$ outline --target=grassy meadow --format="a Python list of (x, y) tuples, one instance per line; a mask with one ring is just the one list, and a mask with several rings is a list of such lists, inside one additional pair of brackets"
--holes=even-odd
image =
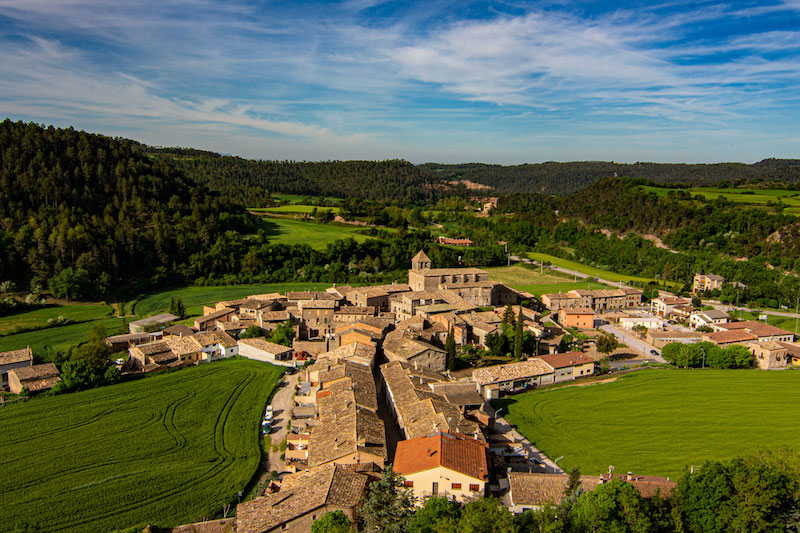
[[(777, 189), (750, 189), (707, 187), (694, 187), (686, 190), (693, 196), (700, 195), (709, 200), (713, 200), (719, 197), (723, 196), (730, 201), (746, 205), (762, 207), (766, 207), (768, 203), (780, 202), (786, 206), (784, 211), (800, 215), (800, 191)], [(645, 189), (662, 197), (666, 196), (670, 190), (677, 190), (667, 188), (644, 186)]]
[(571, 277), (558, 272), (546, 271), (540, 275), (539, 270), (520, 265), (515, 265), (508, 267), (487, 267), (491, 280), (498, 281), (518, 290), (529, 292), (537, 296), (546, 293), (566, 292), (575, 289), (593, 289), (608, 288), (608, 286), (597, 282), (583, 281), (574, 282)]
[(577, 262), (538, 252), (530, 252), (527, 254), (530, 259), (547, 262), (560, 267), (586, 274), (590, 276), (603, 278), (610, 281), (627, 283), (631, 281), (635, 281), (647, 283), (659, 281), (652, 278), (615, 273), (615, 272), (604, 270)]
[(323, 224), (312, 221), (306, 221), (287, 218), (261, 218), (262, 227), (268, 232), (271, 243), (294, 244), (307, 244), (316, 249), (324, 250), (330, 244), (341, 239), (353, 238), (360, 242), (366, 240), (371, 237), (362, 234), (363, 227), (341, 224)]
[(290, 204), (281, 206), (261, 208), (250, 208), (249, 210), (256, 213), (291, 213), (295, 214), (300, 213), (300, 214), (311, 213), (315, 208), (318, 212), (327, 211), (337, 215), (341, 209), (338, 207), (322, 207), (304, 204)]
[(149, 377), (140, 380), (62, 396), (39, 398), (0, 409), (0, 458), (4, 478), (0, 490), (0, 522), (3, 530), (70, 531), (108, 531), (146, 524), (169, 527), (213, 517), (222, 511), (222, 506), (235, 500), (251, 479), (260, 461), (259, 424), (263, 409), (283, 369), (263, 363), (239, 358)]
[(95, 320), (112, 315), (112, 308), (105, 304), (80, 304), (56, 305), (15, 314), (0, 318), (0, 335), (7, 335), (19, 329), (31, 329), (44, 327), (48, 321), (63, 317), (74, 323)]
[[(96, 324), (102, 324), (108, 335), (113, 335), (128, 332), (127, 323), (135, 319), (130, 317), (124, 318), (118, 318), (110, 316), (105, 316), (98, 319), (72, 324), (42, 329), (21, 333), (0, 336), (0, 352), (20, 349), (30, 346), (35, 356), (45, 361), (50, 360), (55, 351), (66, 351), (71, 347), (86, 342), (90, 331)], [(15, 315), (0, 318), (0, 325), (9, 320), (13, 320)]]
[(655, 369), (628, 374), (610, 383), (530, 391), (495, 402), (508, 408), (507, 418), (520, 432), (552, 459), (565, 456), (559, 463), (566, 471), (577, 466), (582, 473), (596, 475), (607, 471), (610, 464), (618, 471), (677, 477), (692, 465), (699, 465), (708, 460), (722, 460), (757, 449), (800, 446), (800, 433), (797, 422), (800, 417), (800, 371), (769, 372), (753, 370), (694, 370)]
[(188, 316), (198, 316), (202, 314), (202, 307), (220, 301), (241, 298), (255, 294), (263, 294), (275, 292), (322, 290), (328, 288), (331, 284), (319, 282), (303, 283), (290, 283), (243, 285), (213, 286), (202, 287), (194, 286), (165, 290), (147, 294), (124, 304), (124, 312), (142, 317), (168, 311), (171, 299), (179, 296), (186, 307)]

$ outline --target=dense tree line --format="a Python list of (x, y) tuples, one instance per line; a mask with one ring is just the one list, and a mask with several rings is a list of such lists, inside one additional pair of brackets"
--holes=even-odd
[(315, 522), (311, 531), (315, 533), (379, 532), (448, 533), (541, 533), (663, 533), (679, 531), (689, 533), (750, 533), (796, 531), (800, 524), (800, 465), (796, 454), (784, 453), (752, 454), (724, 462), (709, 462), (684, 474), (671, 494), (659, 493), (647, 500), (630, 484), (618, 478), (586, 492), (582, 489), (579, 471), (573, 470), (560, 502), (556, 505), (514, 515), (495, 498), (482, 498), (461, 506), (444, 497), (428, 498), (420, 508), (413, 508), (409, 489), (403, 488), (402, 479), (388, 469), (380, 480), (372, 485), (358, 524), (352, 524), (342, 512), (328, 513)]
[(648, 180), (657, 183), (691, 183), (697, 185), (714, 185), (721, 181), (739, 182), (768, 181), (800, 182), (800, 161), (768, 159), (752, 165), (737, 163), (702, 164), (664, 164), (640, 162), (631, 164), (597, 161), (575, 162), (551, 162), (505, 166), (476, 163), (446, 165), (434, 163), (422, 164), (421, 168), (432, 173), (439, 181), (466, 180), (490, 186), (501, 194), (532, 193), (565, 195), (579, 190), (596, 181), (613, 176), (623, 176)]
[(159, 159), (170, 161), (190, 178), (216, 192), (224, 194), (249, 207), (257, 207), (270, 205), (272, 193), (359, 198), (385, 201), (404, 205), (423, 204), (432, 200), (435, 196), (431, 174), (404, 160), (370, 161), (332, 161), (310, 162), (253, 160), (190, 149), (157, 148), (147, 148), (148, 153)]

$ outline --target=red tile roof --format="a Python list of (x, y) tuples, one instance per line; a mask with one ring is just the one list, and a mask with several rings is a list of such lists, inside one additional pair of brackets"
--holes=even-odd
[(488, 445), (472, 438), (455, 433), (442, 432), (399, 442), (397, 446), (394, 465), (394, 470), (401, 475), (411, 474), (435, 468), (440, 466), (480, 480), (488, 480), (488, 463), (487, 459)]

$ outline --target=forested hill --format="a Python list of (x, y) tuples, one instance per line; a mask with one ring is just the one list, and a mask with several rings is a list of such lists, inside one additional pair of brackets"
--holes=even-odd
[(796, 216), (754, 207), (744, 208), (721, 197), (711, 201), (697, 199), (681, 190), (661, 197), (640, 187), (632, 180), (612, 178), (599, 181), (561, 200), (559, 208), (559, 216), (579, 220), (586, 224), (620, 233), (651, 234), (660, 237), (669, 247), (680, 250), (699, 250), (739, 257), (765, 256), (773, 265), (779, 265), (788, 270), (793, 269), (800, 270), (800, 225)]
[(432, 200), (436, 195), (431, 174), (408, 162), (401, 160), (373, 161), (334, 161), (308, 162), (253, 160), (190, 149), (147, 147), (147, 153), (156, 158), (170, 161), (196, 182), (206, 185), (210, 189), (227, 195), (251, 207), (268, 205), (270, 193), (280, 193), (317, 196), (347, 197), (385, 201), (402, 205), (421, 205)]
[(191, 276), (203, 262), (202, 251), (210, 247), (228, 230), (242, 230), (252, 223), (243, 208), (193, 183), (167, 162), (149, 159), (133, 142), (68, 129), (44, 128), (36, 124), (5, 120), (0, 125), (0, 280), (13, 280), (22, 291), (31, 284), (45, 286), (48, 280), (70, 268), (70, 275), (81, 270), (84, 285), (83, 296), (107, 295), (110, 289), (134, 286), (138, 280), (165, 278), (179, 274)]
[(579, 190), (598, 180), (614, 176), (644, 179), (657, 183), (690, 183), (696, 185), (712, 185), (724, 180), (735, 182), (740, 179), (749, 182), (755, 180), (770, 181), (777, 180), (793, 183), (800, 182), (800, 160), (789, 160), (767, 159), (752, 165), (736, 163), (700, 164), (668, 164), (646, 163), (625, 164), (597, 161), (559, 163), (553, 162), (507, 166), (476, 163), (447, 165), (435, 163), (427, 163), (419, 166), (434, 176), (437, 181), (467, 180), (492, 187), (497, 193), (510, 194), (516, 193), (569, 194)]

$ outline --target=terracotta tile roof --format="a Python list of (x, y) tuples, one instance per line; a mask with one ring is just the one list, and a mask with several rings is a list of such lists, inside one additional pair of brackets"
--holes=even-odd
[[(349, 361), (345, 361), (319, 372), (319, 382), (323, 389), (331, 389), (335, 392), (343, 392), (349, 390), (353, 392), (356, 405), (377, 412), (377, 393), (374, 379), (370, 367)], [(336, 380), (336, 387), (325, 385)]]
[(280, 490), (241, 504), (237, 507), (236, 528), (237, 533), (261, 533), (275, 529), (286, 523), (326, 506), (351, 509), (358, 507), (364, 497), (369, 477), (346, 466), (338, 465), (327, 465), (285, 476), (282, 481)]
[(384, 424), (374, 411), (358, 407), (353, 390), (340, 390), (329, 396), (318, 398), (319, 418), (319, 425), (310, 432), (309, 443), (308, 466), (316, 466), (325, 464), (358, 452), (368, 453), (386, 459), (387, 455)]
[(301, 310), (312, 309), (335, 309), (337, 304), (335, 300), (302, 300), (298, 302), (298, 306)]
[(165, 353), (171, 351), (169, 344), (165, 341), (161, 341), (157, 342), (137, 345), (129, 349), (132, 350), (136, 350), (140, 351), (143, 355), (150, 356), (161, 353)]
[(24, 349), (4, 352), (0, 353), (0, 366), (19, 363), (27, 361), (32, 361), (32, 353), (31, 348), (27, 347)]
[(205, 323), (214, 321), (224, 316), (234, 313), (235, 311), (234, 309), (227, 307), (223, 307), (223, 308), (204, 316), (196, 318), (195, 321), (197, 323)]
[(53, 363), (45, 363), (40, 365), (26, 366), (9, 370), (9, 374), (14, 373), (24, 386), (26, 381), (35, 380), (58, 377), (59, 375), (58, 370)]
[(724, 344), (757, 340), (756, 336), (742, 330), (732, 330), (728, 331), (722, 331), (704, 334), (703, 338), (708, 340), (717, 344)]
[(595, 313), (593, 309), (587, 308), (563, 308), (558, 312), (568, 315), (594, 315)]
[(459, 406), (480, 405), (485, 402), (478, 392), (474, 383), (468, 382), (438, 382), (436, 383), (430, 383), (429, 386), (434, 393), (440, 395), (450, 404)]
[(478, 424), (466, 419), (458, 406), (450, 403), (443, 397), (433, 392), (429, 385), (447, 380), (441, 373), (423, 369), (417, 369), (406, 363), (396, 361), (381, 365), (380, 369), (398, 415), (400, 424), (405, 433), (406, 438), (413, 438), (437, 432), (450, 430), (479, 438), (483, 438)]
[(401, 337), (395, 340), (389, 341), (384, 344), (384, 350), (385, 354), (390, 361), (397, 360), (402, 360), (406, 361), (426, 351), (431, 350), (436, 352), (445, 353), (442, 349), (420, 340), (405, 337)]
[(237, 343), (241, 345), (243, 344), (264, 351), (273, 355), (284, 354), (293, 350), (291, 347), (289, 347), (268, 341), (263, 337), (256, 337), (258, 338), (240, 339)]
[(219, 331), (210, 331), (206, 332), (201, 332), (194, 335), (193, 338), (202, 346), (208, 346), (214, 344), (218, 344), (224, 348), (229, 348), (237, 346), (237, 342), (229, 334)]
[[(186, 337), (174, 338), (170, 338), (163, 341), (169, 348), (170, 355), (173, 354), (178, 357), (199, 352), (203, 347), (191, 336), (184, 336)], [(157, 354), (149, 354), (157, 363), (156, 356), (163, 354), (167, 354), (168, 352), (161, 352)]]
[(482, 481), (488, 481), (488, 444), (456, 433), (440, 432), (434, 434), (398, 442), (394, 462), (394, 470), (401, 475), (408, 475), (439, 467), (443, 467)]
[(620, 479), (630, 484), (637, 489), (643, 498), (650, 498), (654, 496), (659, 492), (664, 496), (670, 495), (677, 485), (676, 482), (664, 477), (658, 476), (645, 476), (633, 474), (614, 474), (610, 476), (607, 473), (600, 476), (601, 484), (616, 479)]
[(358, 342), (354, 342), (340, 347), (334, 350), (320, 354), (317, 359), (321, 359), (325, 358), (335, 360), (353, 358), (361, 359), (369, 361), (374, 361), (376, 354), (376, 350), (375, 346)]
[(553, 372), (553, 368), (540, 359), (532, 359), (532, 360), (480, 368), (474, 369), (472, 374), (474, 381), (481, 385), (508, 381), (549, 374)]
[[(562, 474), (543, 474), (512, 472), (509, 474), (510, 496), (511, 502), (517, 506), (534, 506), (557, 505), (563, 497), (569, 483), (569, 476)], [(581, 484), (584, 491), (590, 491), (600, 484), (600, 478), (595, 476), (582, 476)]]
[(259, 315), (263, 321), (268, 322), (284, 322), (290, 319), (289, 311), (284, 310), (278, 311), (260, 311)]
[(538, 356), (537, 358), (543, 361), (553, 368), (563, 368), (595, 362), (593, 359), (580, 352), (572, 352), (561, 353), (555, 354)]
[(727, 330), (745, 330), (758, 337), (778, 336), (793, 335), (793, 333), (771, 325), (756, 321), (742, 321), (740, 322), (731, 322), (724, 324), (719, 324), (718, 326)]

